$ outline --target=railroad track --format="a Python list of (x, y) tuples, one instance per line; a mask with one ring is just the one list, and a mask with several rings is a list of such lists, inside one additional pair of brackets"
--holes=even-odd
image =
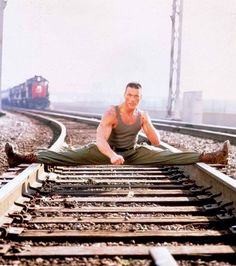
[[(236, 145), (236, 128), (232, 127), (219, 126), (207, 124), (196, 124), (179, 121), (175, 121), (159, 119), (152, 119), (153, 125), (160, 130), (165, 130), (195, 136), (205, 138), (210, 138), (214, 140), (220, 141), (224, 141), (226, 139), (230, 140), (232, 144)], [(77, 116), (95, 119), (101, 119), (101, 114), (82, 112), (76, 112), (64, 110), (52, 111), (47, 111), (47, 113), (60, 114), (76, 115)]]
[[(169, 265), (191, 265), (200, 261), (229, 262), (232, 266), (236, 260), (236, 222), (235, 218), (236, 196), (236, 187), (235, 180), (204, 164), (197, 164), (193, 166), (159, 166), (155, 167), (139, 166), (112, 166), (48, 167), (45, 172), (43, 166), (31, 173), (33, 165), (23, 171), (5, 186), (14, 183), (14, 190), (18, 183), (18, 193), (11, 190), (11, 194), (19, 194), (13, 201), (8, 198), (8, 208), (1, 209), (1, 235), (2, 241), (0, 253), (6, 263), (10, 263), (17, 258), (22, 261), (41, 262), (52, 259), (62, 264), (75, 262), (79, 265)], [(89, 123), (97, 123), (95, 119), (90, 119)], [(1, 198), (1, 203), (7, 197)]]

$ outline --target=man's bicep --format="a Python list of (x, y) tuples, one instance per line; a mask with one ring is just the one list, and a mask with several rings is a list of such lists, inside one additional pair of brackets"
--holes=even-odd
[(105, 123), (101, 121), (101, 122), (98, 127), (97, 130), (97, 136), (99, 137), (103, 137), (107, 140), (109, 137), (111, 133), (112, 129), (112, 125), (108, 124), (110, 123)]
[(156, 130), (156, 129), (152, 123), (152, 122), (148, 114), (146, 113), (144, 117), (143, 126), (143, 128), (144, 132), (150, 141), (153, 145), (159, 145), (160, 143), (160, 136), (158, 130)]
[(105, 137), (105, 139), (108, 139), (111, 133), (114, 121), (114, 119), (111, 113), (110, 112), (106, 112), (102, 118), (100, 123), (97, 129), (97, 134), (101, 137)]
[(145, 133), (149, 133), (148, 132), (151, 128), (153, 129), (154, 127), (151, 121), (149, 114), (147, 112), (143, 112), (142, 117), (142, 127)]

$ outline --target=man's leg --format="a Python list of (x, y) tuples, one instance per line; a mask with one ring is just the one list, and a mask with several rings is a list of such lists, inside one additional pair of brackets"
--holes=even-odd
[(40, 151), (36, 154), (30, 154), (22, 155), (14, 152), (11, 146), (6, 145), (5, 149), (8, 157), (8, 162), (11, 167), (15, 166), (21, 163), (42, 163), (51, 165), (74, 166), (84, 164), (109, 164), (110, 162), (109, 158), (104, 155), (100, 152), (95, 144), (90, 144), (83, 147), (74, 150), (70, 149), (65, 149), (61, 151), (57, 152), (46, 150)]
[(230, 147), (229, 141), (225, 141), (223, 145), (222, 149), (216, 151), (211, 153), (183, 152), (177, 153), (173, 153), (168, 150), (163, 150), (146, 144), (142, 145), (138, 145), (134, 150), (128, 151), (125, 155), (125, 163), (130, 164), (156, 164), (154, 163), (161, 164), (192, 164), (197, 162), (201, 162), (214, 164), (216, 163), (227, 164), (228, 155)]
[(66, 165), (71, 166), (69, 165), (101, 164), (108, 164), (110, 163), (109, 158), (104, 155), (100, 152), (95, 144), (90, 144), (81, 148), (75, 149), (74, 150), (70, 149), (64, 149), (66, 150), (60, 152), (46, 151), (40, 151), (37, 155), (38, 162), (46, 164), (55, 165)]
[(196, 152), (186, 152), (174, 153), (168, 150), (163, 150), (159, 148), (152, 146), (144, 144), (145, 145), (137, 145), (134, 150), (128, 151), (125, 155), (125, 164), (159, 164), (163, 165), (184, 164), (191, 164), (195, 163), (199, 161), (200, 154)]

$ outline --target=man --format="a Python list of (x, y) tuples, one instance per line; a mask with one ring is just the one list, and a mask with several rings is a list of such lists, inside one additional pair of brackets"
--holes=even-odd
[[(218, 151), (210, 153), (185, 152), (173, 153), (168, 150), (163, 150), (158, 147), (160, 143), (160, 136), (158, 132), (154, 127), (147, 112), (137, 109), (142, 96), (142, 89), (140, 84), (132, 82), (125, 87), (124, 100), (119, 106), (113, 106), (105, 112), (97, 129), (96, 140), (96, 144), (90, 144), (79, 149), (72, 150), (70, 149), (59, 152), (54, 152), (49, 150), (41, 151), (36, 154), (21, 155), (14, 152), (12, 146), (7, 143), (5, 149), (8, 159), (9, 166), (13, 167), (21, 163), (32, 163), (34, 162), (52, 165), (68, 165), (95, 164), (111, 164), (115, 165), (130, 164), (159, 164), (163, 165), (174, 164), (192, 164), (197, 162), (214, 163), (226, 163), (229, 150), (229, 141), (225, 142), (222, 149)], [(144, 144), (137, 144), (137, 138), (138, 132), (142, 129), (152, 145)]]

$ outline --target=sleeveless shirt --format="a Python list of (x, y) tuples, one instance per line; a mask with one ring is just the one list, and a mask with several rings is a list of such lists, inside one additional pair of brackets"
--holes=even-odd
[(138, 133), (140, 131), (141, 127), (141, 115), (140, 111), (138, 111), (138, 115), (135, 122), (131, 125), (125, 124), (122, 120), (118, 106), (115, 106), (116, 116), (117, 114), (117, 120), (118, 122), (116, 127), (112, 129), (111, 135), (110, 136), (108, 140), (109, 145), (112, 147), (120, 148), (125, 149), (129, 149), (133, 148), (137, 141)]

